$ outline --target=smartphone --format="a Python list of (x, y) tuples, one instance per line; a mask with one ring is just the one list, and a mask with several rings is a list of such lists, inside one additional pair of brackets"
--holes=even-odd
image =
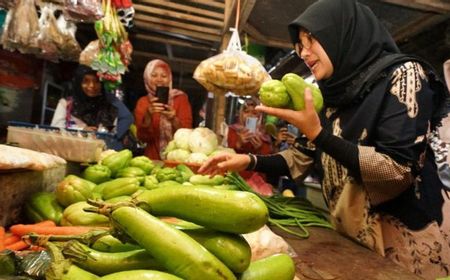
[(255, 133), (256, 131), (257, 126), (258, 118), (254, 117), (248, 117), (247, 119), (246, 117), (246, 122), (245, 126), (250, 132)]
[(157, 87), (156, 90), (156, 97), (158, 98), (158, 102), (161, 103), (166, 104), (168, 103), (169, 93), (169, 87)]
[(299, 132), (298, 128), (291, 124), (288, 124), (287, 126), (288, 132), (296, 136), (298, 136)]

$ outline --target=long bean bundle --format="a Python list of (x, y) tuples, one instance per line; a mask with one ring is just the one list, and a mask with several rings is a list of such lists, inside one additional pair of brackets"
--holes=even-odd
[[(254, 191), (241, 176), (236, 173), (231, 173), (227, 175), (227, 177), (231, 184), (236, 185), (241, 190), (255, 193), (257, 195), (264, 201), (268, 208), (269, 212), (269, 223), (276, 226), (285, 231), (301, 238), (305, 238), (309, 237), (309, 232), (305, 227), (313, 226), (329, 228), (333, 228), (323, 213), (311, 204), (308, 200), (298, 197), (286, 197), (279, 195), (269, 196), (269, 197), (261, 195)], [(298, 227), (300, 230), (292, 230), (287, 227)]]

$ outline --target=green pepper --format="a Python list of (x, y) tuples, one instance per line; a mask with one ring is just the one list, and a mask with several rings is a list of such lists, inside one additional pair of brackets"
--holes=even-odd
[(133, 167), (129, 166), (119, 170), (116, 175), (116, 178), (137, 178), (140, 184), (143, 184), (145, 179), (145, 171), (137, 167)]
[(144, 174), (150, 174), (150, 173), (155, 166), (155, 165), (152, 160), (145, 156), (139, 156), (131, 159), (129, 166), (136, 167), (140, 168), (141, 169), (146, 173)]
[(93, 190), (96, 184), (84, 179), (79, 177), (75, 175), (68, 175), (57, 185), (55, 193), (57, 201), (63, 206), (66, 207), (73, 203), (81, 201), (85, 201), (90, 198)]
[(193, 175), (190, 179), (189, 182), (195, 185), (208, 185), (212, 186), (221, 185), (224, 183), (224, 176), (220, 175), (216, 175), (212, 177), (208, 176), (210, 175), (205, 175), (195, 174), (197, 175)]
[(97, 184), (110, 180), (111, 175), (111, 171), (108, 167), (104, 165), (96, 164), (97, 165), (92, 165), (88, 167), (83, 171), (82, 176), (84, 179), (88, 180)]
[(149, 175), (145, 177), (144, 183), (144, 187), (147, 189), (153, 189), (158, 188), (158, 183), (159, 183), (155, 176), (156, 175)]
[(189, 181), (189, 180), (194, 174), (194, 173), (187, 165), (183, 164), (180, 164), (176, 166), (176, 171), (177, 169), (180, 173), (183, 179), (183, 181)]
[(127, 167), (132, 157), (132, 153), (130, 150), (126, 149), (119, 152), (112, 154), (108, 156), (104, 159), (102, 160), (101, 164), (107, 166), (111, 171), (113, 177), (116, 175), (117, 171), (126, 167)]
[(114, 197), (126, 195), (130, 195), (137, 191), (139, 187), (139, 180), (134, 177), (129, 177), (125, 178), (118, 178), (114, 180), (102, 183), (99, 188), (102, 190), (102, 198), (106, 200), (110, 199)]
[(156, 176), (157, 180), (160, 182), (172, 180), (181, 183), (183, 182), (183, 178), (180, 172), (174, 168), (166, 167), (163, 168), (157, 171)]
[(263, 83), (260, 88), (259, 93), (259, 98), (262, 103), (267, 106), (272, 107), (280, 108), (284, 108), (288, 107), (290, 101), (290, 97), (286, 89), (286, 87), (281, 81), (273, 79), (275, 80), (270, 80)]
[(298, 111), (304, 110), (305, 106), (304, 101), (304, 92), (307, 87), (311, 89), (314, 107), (317, 112), (320, 112), (323, 106), (323, 98), (320, 89), (313, 85), (306, 82), (303, 78), (298, 75), (294, 73), (287, 73), (282, 77), (282, 82), (285, 86), (288, 93), (293, 103), (294, 109)]
[(33, 222), (38, 222), (46, 220), (51, 220), (58, 224), (59, 224), (63, 213), (63, 209), (57, 202), (55, 193), (47, 192), (38, 192), (31, 195), (31, 196), (25, 204), (25, 212), (27, 217)]
[(73, 204), (69, 206), (64, 210), (63, 215), (61, 221), (61, 225), (66, 226), (73, 226), (77, 225), (82, 226), (109, 226), (109, 218), (104, 215), (84, 211), (84, 209), (92, 206), (86, 202), (82, 201)]

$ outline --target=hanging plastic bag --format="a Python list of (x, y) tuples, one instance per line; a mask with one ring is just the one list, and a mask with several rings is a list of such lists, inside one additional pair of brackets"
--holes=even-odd
[(233, 33), (226, 51), (207, 59), (201, 62), (194, 72), (193, 78), (196, 80), (209, 91), (218, 94), (222, 94), (229, 91), (239, 95), (253, 95), (257, 93), (262, 83), (271, 78), (260, 62), (255, 58), (242, 51), (237, 30), (232, 28)]
[(94, 22), (102, 18), (103, 16), (101, 1), (97, 0), (65, 0), (65, 4), (64, 15), (67, 20), (75, 21), (88, 22)]
[(5, 22), (5, 28), (2, 37), (2, 43), (4, 48), (11, 51), (18, 50), (23, 53), (31, 53), (35, 54), (40, 53), (38, 42), (39, 28), (39, 21), (34, 0), (19, 0), (16, 6), (8, 12)]
[(41, 15), (39, 19), (39, 24), (41, 32), (38, 37), (39, 46), (41, 50), (40, 56), (45, 59), (57, 62), (59, 57), (59, 46), (65, 43), (64, 40), (59, 31), (56, 23), (56, 19), (54, 15), (55, 8), (50, 4), (46, 4), (41, 7)]
[(90, 42), (83, 50), (80, 55), (79, 59), (79, 63), (87, 66), (91, 66), (92, 63), (96, 58), (99, 52), (99, 41), (98, 39)]
[(57, 26), (63, 39), (63, 43), (59, 46), (60, 54), (60, 58), (65, 60), (74, 61), (78, 61), (81, 53), (81, 48), (75, 37), (76, 29), (77, 29), (76, 25), (72, 22), (68, 21), (61, 15), (57, 20)]

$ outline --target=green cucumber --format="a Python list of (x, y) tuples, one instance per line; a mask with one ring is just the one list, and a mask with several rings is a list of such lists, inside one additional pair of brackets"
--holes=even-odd
[(134, 250), (132, 251), (111, 253), (109, 252), (101, 252), (93, 249), (77, 241), (70, 241), (64, 246), (63, 253), (64, 255), (71, 258), (73, 262), (81, 268), (100, 276), (126, 270), (143, 269), (154, 269), (158, 270), (163, 269), (161, 265), (151, 257), (147, 251), (143, 249)]
[(189, 221), (202, 226), (220, 231), (234, 233), (247, 233), (255, 231), (262, 227), (268, 220), (268, 209), (264, 202), (256, 195), (250, 192), (226, 190), (194, 186), (190, 187), (180, 186), (174, 186), (170, 188), (160, 188), (144, 191), (134, 197), (138, 205), (155, 216), (170, 216)]
[(101, 277), (99, 280), (182, 280), (182, 279), (173, 275), (164, 272), (149, 270), (132, 270), (128, 271), (124, 271), (115, 273)]
[(285, 254), (277, 254), (252, 262), (249, 267), (239, 278), (239, 280), (290, 280), (294, 279), (295, 275), (295, 266), (294, 262), (291, 257)]
[(122, 206), (112, 211), (111, 218), (118, 229), (124, 232), (141, 246), (147, 250), (168, 272), (187, 280), (193, 279), (197, 280), (202, 279), (236, 279), (233, 273), (219, 260), (212, 254), (197, 242), (186, 234), (137, 207)]
[(83, 279), (84, 280), (98, 280), (99, 278), (98, 276), (80, 268), (75, 265), (70, 265), (66, 273), (59, 279), (62, 280), (79, 280)]

